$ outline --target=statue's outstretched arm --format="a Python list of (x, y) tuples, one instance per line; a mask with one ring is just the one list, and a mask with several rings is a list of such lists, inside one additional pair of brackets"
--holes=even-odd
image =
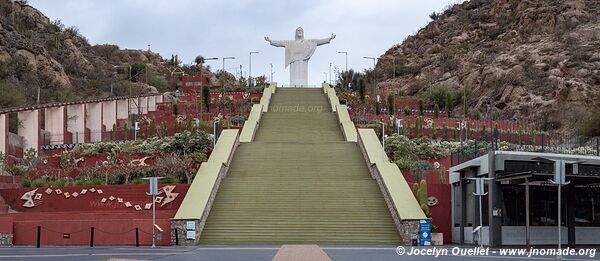
[(263, 38), (270, 43), (270, 45), (277, 47), (285, 47), (285, 45), (284, 41), (280, 41), (272, 40), (268, 37)]
[(331, 37), (322, 39), (317, 39), (313, 40), (317, 43), (317, 47), (318, 46), (330, 43), (330, 41), (334, 39), (337, 36), (334, 34), (332, 34)]

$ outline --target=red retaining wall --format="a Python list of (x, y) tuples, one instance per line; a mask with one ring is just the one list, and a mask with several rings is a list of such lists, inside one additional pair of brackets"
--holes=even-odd
[[(89, 245), (90, 239), (91, 227), (94, 227), (94, 245), (135, 245), (136, 235), (135, 229), (138, 227), (139, 245), (152, 245), (152, 215), (150, 211), (139, 213), (122, 213), (114, 211), (103, 212), (99, 211), (94, 211), (85, 213), (67, 212), (57, 212), (45, 214), (30, 215), (21, 213), (17, 214), (6, 214), (0, 217), (0, 222), (4, 218), (13, 218), (12, 232), (14, 232), (13, 245), (37, 245), (37, 227), (41, 226), (41, 245)], [(170, 219), (174, 216), (176, 211), (157, 211), (156, 224), (163, 229), (160, 240), (156, 241), (156, 245), (170, 245), (171, 230), (170, 225)]]
[[(152, 209), (145, 209), (145, 203), (151, 203), (151, 197), (145, 194), (148, 190), (148, 184), (136, 185), (60, 187), (62, 194), (57, 194), (54, 187), (51, 195), (45, 192), (46, 188), (40, 188), (35, 192), (42, 194), (41, 199), (34, 199), (35, 207), (27, 208), (22, 205), (27, 201), (21, 199), (23, 194), (36, 188), (1, 189), (0, 194), (11, 208), (22, 213), (0, 214), (0, 232), (13, 232), (14, 236), (13, 245), (35, 245), (37, 238), (37, 227), (41, 226), (41, 245), (89, 245), (91, 227), (95, 228), (94, 239), (94, 245), (135, 245), (135, 229), (138, 228), (140, 245), (150, 245), (152, 241), (151, 233), (152, 229)], [(177, 184), (171, 193), (179, 193), (173, 201), (163, 206), (156, 204), (157, 225), (163, 229), (161, 239), (157, 241), (157, 245), (170, 245), (171, 228), (170, 220), (175, 214), (189, 188), (189, 184)], [(63, 193), (67, 192), (71, 195), (75, 192), (81, 193), (84, 188), (88, 190), (85, 194), (66, 198)], [(135, 204), (139, 204), (142, 210), (134, 209)], [(125, 202), (129, 202), (134, 206), (126, 207)], [(159, 185), (160, 188), (171, 185)], [(98, 194), (98, 189), (102, 190), (102, 194)], [(110, 195), (116, 198), (110, 201)], [(118, 198), (122, 198), (123, 202), (118, 202)], [(97, 192), (90, 192), (93, 187)], [(106, 198), (106, 202), (102, 202), (102, 198)]]
[[(5, 189), (0, 190), (0, 196), (4, 198), (5, 202), (14, 210), (27, 213), (36, 212), (79, 211), (89, 211), (112, 210), (131, 212), (138, 212), (132, 207), (127, 208), (124, 203), (129, 202), (134, 205), (139, 203), (143, 209), (145, 203), (152, 203), (151, 196), (146, 195), (148, 188), (148, 184), (139, 184), (137, 185), (90, 186), (70, 187), (59, 187), (63, 194), (58, 194), (54, 191), (50, 194), (45, 193), (46, 187), (38, 188), (36, 192), (42, 194), (41, 200), (34, 200), (35, 207), (28, 208), (23, 206), (26, 201), (21, 199), (22, 195), (37, 188), (27, 188)], [(189, 187), (189, 184), (177, 184), (172, 193), (179, 193), (175, 200), (161, 207), (157, 205), (157, 209), (166, 210), (177, 210), (183, 199)], [(66, 191), (71, 195), (76, 191), (79, 195), (83, 189), (87, 189), (86, 194), (75, 197), (71, 196), (67, 199), (64, 195)], [(117, 199), (109, 200), (110, 196), (123, 199), (123, 203), (117, 202)], [(97, 193), (98, 188), (102, 190), (102, 194)], [(107, 198), (106, 202), (101, 202), (102, 198)], [(96, 192), (91, 192), (90, 188), (94, 188)], [(160, 185), (160, 188), (167, 185)], [(54, 190), (58, 188), (51, 188)]]
[[(444, 233), (444, 243), (451, 243), (451, 230), (452, 226), (451, 213), (451, 208), (452, 204), (451, 197), (451, 185), (447, 183), (449, 182), (448, 176), (449, 172), (447, 171), (450, 167), (450, 157), (437, 160), (431, 160), (432, 163), (437, 161), (441, 166), (440, 168), (445, 171), (445, 183), (441, 183), (439, 177), (439, 169), (431, 171), (426, 174), (427, 187), (429, 196), (435, 196), (438, 200), (438, 205), (429, 208), (431, 213), (432, 223), (438, 227), (439, 232)], [(414, 181), (412, 174), (409, 170), (402, 170), (403, 175), (412, 190), (412, 188)]]

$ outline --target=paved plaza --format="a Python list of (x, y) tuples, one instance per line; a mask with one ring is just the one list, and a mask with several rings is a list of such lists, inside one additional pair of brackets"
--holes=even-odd
[[(132, 247), (45, 247), (41, 248), (25, 247), (0, 248), (0, 260), (108, 260), (112, 259), (143, 260), (208, 260), (212, 261), (229, 260), (244, 260), (248, 261), (259, 260), (273, 260), (281, 246), (259, 246), (212, 246), (190, 247), (160, 247), (156, 248), (142, 247), (138, 248)], [(438, 260), (442, 261), (459, 260), (463, 261), (478, 260), (557, 260), (556, 256), (536, 256), (532, 257), (522, 256), (500, 256), (499, 252), (495, 250), (490, 250), (490, 256), (475, 255), (439, 256), (416, 256), (398, 255), (396, 247), (348, 246), (319, 246), (328, 255), (331, 260), (357, 261), (368, 260)], [(592, 257), (588, 256), (565, 256), (562, 260), (598, 260), (597, 256)], [(438, 249), (447, 249), (452, 252), (453, 247), (444, 247)], [(460, 249), (468, 250), (473, 248), (461, 247)], [(299, 258), (290, 260), (312, 260)], [(419, 247), (414, 249), (424, 249)]]

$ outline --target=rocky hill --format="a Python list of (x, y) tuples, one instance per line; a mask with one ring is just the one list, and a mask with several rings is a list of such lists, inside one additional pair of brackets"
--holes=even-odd
[[(159, 54), (149, 51), (120, 49), (118, 46), (109, 44), (91, 45), (76, 27), (66, 27), (58, 20), (52, 21), (38, 10), (22, 1), (0, 0), (0, 94), (0, 108), (37, 103), (38, 87), (40, 91), (40, 103), (59, 101), (70, 101), (89, 98), (128, 95), (131, 86), (134, 94), (174, 90), (175, 84), (170, 77), (169, 68), (178, 61), (163, 59)], [(133, 83), (130, 83), (129, 67), (133, 63)]]
[[(413, 36), (407, 37), (402, 44), (393, 47), (380, 57), (376, 70), (381, 86), (413, 95), (424, 95), (435, 89), (445, 89), (455, 93), (458, 100), (466, 95), (467, 115), (486, 115), (491, 102), (495, 115), (502, 119), (516, 119), (523, 124), (545, 130), (556, 130), (572, 133), (579, 131), (600, 89), (600, 2), (581, 0), (471, 0), (449, 7), (441, 13), (433, 13), (431, 22)], [(462, 114), (465, 106), (458, 105), (460, 109), (455, 109), (456, 114)], [(393, 57), (396, 64), (396, 78), (393, 74)]]

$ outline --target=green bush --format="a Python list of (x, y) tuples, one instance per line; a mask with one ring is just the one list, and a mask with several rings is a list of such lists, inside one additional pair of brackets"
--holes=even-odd
[(47, 185), (47, 183), (43, 180), (39, 179), (32, 181), (32, 186), (35, 187), (39, 188), (40, 187), (46, 187)]
[(33, 185), (32, 184), (31, 180), (27, 179), (22, 179), (20, 183), (21, 187), (25, 188), (29, 188)]
[(63, 179), (61, 179), (54, 181), (52, 184), (53, 186), (58, 187), (62, 187), (66, 185), (67, 183), (67, 181)]

